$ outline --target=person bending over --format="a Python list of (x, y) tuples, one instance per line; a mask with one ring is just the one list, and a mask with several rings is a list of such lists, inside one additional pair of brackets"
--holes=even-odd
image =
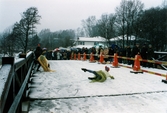
[(114, 77), (109, 74), (109, 72), (110, 68), (106, 66), (105, 65), (105, 70), (103, 70), (95, 71), (84, 68), (81, 68), (81, 71), (82, 69), (85, 73), (86, 71), (94, 74), (96, 76), (92, 77), (88, 77), (89, 80), (92, 80), (92, 82), (103, 82), (108, 78), (106, 77), (111, 77), (109, 78), (114, 79)]

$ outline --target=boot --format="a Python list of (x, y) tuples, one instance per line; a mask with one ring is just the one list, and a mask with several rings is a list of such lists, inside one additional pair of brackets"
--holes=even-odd
[(85, 72), (88, 70), (84, 68), (81, 68), (81, 70), (83, 70)]

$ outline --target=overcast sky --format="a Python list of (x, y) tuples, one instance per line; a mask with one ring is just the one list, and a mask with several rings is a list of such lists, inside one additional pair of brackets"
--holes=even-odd
[[(90, 16), (95, 16), (98, 20), (103, 13), (109, 14), (111, 13), (115, 13), (115, 8), (120, 5), (121, 0), (0, 0), (0, 32), (2, 32), (6, 29), (10, 28), (15, 22), (19, 22), (21, 18), (21, 14), (26, 11), (29, 7), (37, 7), (39, 14), (43, 17), (40, 21), (40, 25), (37, 26), (37, 31), (39, 32), (43, 29), (49, 28), (52, 31), (64, 30), (69, 29), (77, 29), (78, 27), (82, 27), (81, 25), (81, 21), (86, 19)], [(141, 0), (142, 3), (144, 3), (146, 9), (153, 7), (161, 6), (163, 0)]]

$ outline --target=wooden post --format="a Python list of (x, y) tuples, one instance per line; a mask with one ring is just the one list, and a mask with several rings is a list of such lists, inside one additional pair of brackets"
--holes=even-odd
[(2, 65), (6, 64), (10, 64), (13, 65), (14, 63), (14, 57), (2, 57)]
[(25, 53), (21, 53), (20, 55), (19, 53), (19, 58), (26, 58), (26, 54)]
[[(12, 78), (13, 77), (9, 76), (11, 72), (12, 70), (13, 72), (13, 66), (11, 65), (14, 65), (14, 57), (2, 57), (2, 65), (1, 69), (4, 70), (8, 70), (6, 71), (0, 71), (0, 77), (1, 81), (2, 79), (5, 80), (0, 82), (2, 83), (1, 86), (0, 92), (1, 90), (0, 97), (0, 113), (4, 113), (8, 111), (8, 109), (13, 101), (13, 91), (14, 90), (10, 89)], [(11, 64), (6, 66), (5, 65), (5, 64)]]

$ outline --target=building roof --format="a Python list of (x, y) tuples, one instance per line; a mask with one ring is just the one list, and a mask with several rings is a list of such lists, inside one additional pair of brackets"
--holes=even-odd
[(106, 39), (102, 37), (98, 36), (99, 37), (79, 37), (77, 41), (83, 41), (96, 42), (102, 42), (106, 41)]
[[(79, 37), (77, 41), (81, 41), (94, 42), (104, 42), (107, 40), (104, 38), (99, 36), (97, 37)], [(114, 37), (109, 40), (111, 41), (116, 41), (123, 40), (123, 36), (122, 35), (120, 36)], [(132, 35), (130, 38), (130, 35), (128, 40), (132, 40), (131, 41), (135, 40), (136, 37)], [(137, 38), (137, 40), (146, 40), (142, 38), (141, 38)], [(124, 34), (124, 39), (127, 40), (127, 36), (125, 35)]]
[[(122, 36), (118, 36), (110, 39), (110, 41), (114, 41), (123, 40), (123, 36), (121, 35)], [(135, 40), (135, 36), (132, 35), (131, 38), (129, 35), (129, 40)], [(127, 38), (127, 36), (125, 34), (124, 37), (125, 41)]]
[(95, 46), (89, 45), (76, 45), (78, 46), (74, 46), (74, 48), (88, 48), (88, 49), (93, 47)]
[[(137, 40), (150, 41), (143, 38), (138, 38), (140, 37), (137, 38), (133, 35), (132, 35), (128, 37), (128, 40), (134, 41), (135, 39)], [(116, 41), (123, 40), (123, 35), (121, 35), (110, 39), (110, 41)], [(124, 35), (124, 39), (127, 40), (127, 35)]]

